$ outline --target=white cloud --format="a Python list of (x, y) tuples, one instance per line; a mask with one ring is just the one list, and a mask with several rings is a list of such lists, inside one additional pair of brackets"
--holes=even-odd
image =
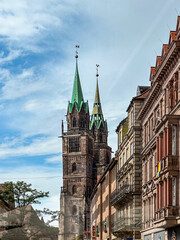
[(61, 156), (59, 155), (55, 156), (54, 156), (46, 158), (45, 161), (47, 163), (59, 163), (61, 158)]
[(7, 62), (11, 62), (12, 61), (15, 59), (16, 59), (20, 56), (22, 56), (22, 51), (18, 50), (13, 50), (11, 49), (10, 48), (9, 53), (6, 57), (5, 54), (3, 51), (0, 53), (0, 63), (1, 65)]
[(24, 156), (37, 156), (44, 155), (55, 154), (60, 152), (60, 143), (58, 138), (52, 137), (41, 137), (37, 138), (32, 139), (32, 143), (27, 144), (26, 139), (17, 139), (13, 139), (13, 141), (6, 141), (1, 144), (0, 145), (0, 159), (11, 157)]
[(68, 3), (56, 0), (45, 0), (47, 1), (39, 0), (38, 1), (34, 0), (29, 1), (27, 0), (16, 0), (16, 4), (14, 4), (14, 0), (0, 0), (0, 23), (1, 21), (0, 35), (2, 36), (1, 41), (9, 44), (10, 46), (19, 47), (23, 49), (29, 50), (37, 52), (43, 49), (39, 43), (44, 41), (46, 37), (56, 34), (56, 28), (60, 32), (63, 28), (63, 24), (65, 25), (64, 19), (68, 18), (69, 15), (76, 12), (74, 8), (75, 4), (72, 0)]

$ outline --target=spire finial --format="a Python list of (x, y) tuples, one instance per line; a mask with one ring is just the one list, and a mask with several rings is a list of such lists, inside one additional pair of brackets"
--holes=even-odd
[(98, 81), (99, 73), (98, 72), (99, 64), (96, 64), (96, 75)]
[(78, 55), (78, 48), (81, 46), (77, 45), (75, 46), (76, 48), (76, 54), (75, 57), (77, 61)]

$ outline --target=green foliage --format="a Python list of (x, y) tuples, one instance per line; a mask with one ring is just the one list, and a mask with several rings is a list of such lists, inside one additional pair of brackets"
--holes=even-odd
[(36, 190), (38, 189), (33, 189), (31, 188), (32, 184), (28, 184), (23, 181), (17, 181), (16, 183), (10, 182), (8, 182), (4, 183), (3, 188), (4, 189), (0, 191), (0, 199), (6, 201), (11, 202), (15, 202), (15, 204), (19, 207), (23, 207), (32, 204), (40, 204), (40, 202), (38, 199), (42, 198), (47, 197), (49, 196), (49, 192), (44, 192)]

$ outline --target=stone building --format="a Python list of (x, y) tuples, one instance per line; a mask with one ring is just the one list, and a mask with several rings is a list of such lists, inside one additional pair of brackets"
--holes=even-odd
[(176, 31), (171, 31), (168, 44), (164, 44), (162, 48), (162, 55), (157, 57), (156, 66), (151, 68), (150, 78), (151, 88), (149, 93), (144, 103), (137, 116), (138, 120), (141, 120), (143, 141), (142, 142), (142, 171), (143, 175), (142, 186), (142, 232), (141, 236), (143, 240), (155, 240), (180, 239), (180, 214), (179, 210), (180, 202), (180, 193), (179, 189), (180, 183), (180, 173), (179, 169), (180, 155), (180, 84), (180, 17), (178, 17)]
[(63, 162), (63, 186), (61, 190), (60, 205), (61, 212), (60, 219), (60, 229), (59, 240), (70, 240), (78, 238), (83, 239), (90, 239), (90, 195), (92, 192), (93, 188), (97, 181), (97, 174), (101, 175), (104, 169), (108, 164), (111, 158), (111, 149), (107, 144), (108, 129), (107, 128), (107, 122), (104, 120), (99, 96), (98, 81), (97, 83), (92, 117), (90, 118), (88, 102), (85, 102), (83, 97), (78, 70), (77, 57), (76, 59), (76, 68), (71, 102), (68, 103), (68, 107), (66, 119), (67, 121), (67, 132), (64, 131), (64, 127), (62, 122), (62, 140)]
[(113, 158), (106, 169), (96, 185), (91, 196), (91, 239), (94, 240), (108, 239), (110, 240), (115, 238), (115, 237), (112, 233), (112, 225), (114, 224), (115, 218), (115, 214), (116, 210), (112, 205), (111, 207), (110, 201), (111, 193), (115, 192), (116, 186), (116, 173), (117, 159)]
[(124, 240), (129, 239), (141, 239), (140, 228), (141, 230), (141, 181), (142, 177), (141, 160), (141, 145), (142, 141), (141, 134), (141, 125), (140, 121), (136, 119), (137, 114), (149, 92), (149, 87), (139, 86), (137, 90), (137, 96), (132, 99), (127, 110), (128, 115), (125, 119), (121, 121), (116, 130), (118, 137), (118, 149), (116, 153), (117, 155), (118, 161), (116, 178), (117, 178), (116, 190), (111, 196), (111, 203), (116, 209), (116, 218), (113, 225), (112, 230), (113, 234), (119, 239)]

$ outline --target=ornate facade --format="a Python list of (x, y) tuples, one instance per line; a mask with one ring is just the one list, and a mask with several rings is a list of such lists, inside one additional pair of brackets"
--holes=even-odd
[(148, 96), (149, 87), (138, 87), (137, 96), (133, 98), (127, 110), (128, 114), (127, 118), (121, 121), (116, 130), (118, 137), (118, 149), (116, 153), (118, 159), (117, 172), (116, 176), (117, 180), (116, 191), (113, 192), (111, 196), (111, 203), (116, 209), (116, 218), (112, 227), (112, 232), (117, 238), (121, 240), (132, 239), (141, 239), (141, 233), (140, 235), (141, 225), (141, 181), (142, 177), (141, 158), (141, 147), (142, 143), (141, 132), (141, 125), (140, 121), (136, 119), (137, 114), (141, 107), (145, 98)]
[(92, 116), (90, 117), (88, 103), (84, 101), (78, 70), (78, 65), (76, 60), (76, 68), (71, 102), (68, 103), (68, 107), (66, 119), (67, 119), (67, 132), (64, 131), (64, 127), (62, 122), (62, 141), (63, 163), (63, 186), (61, 190), (60, 205), (61, 212), (60, 219), (60, 229), (59, 240), (70, 240), (78, 238), (83, 239), (90, 239), (90, 195), (92, 192), (93, 188), (97, 181), (97, 175), (101, 174), (110, 161), (111, 155), (111, 148), (108, 147), (107, 142), (107, 137), (108, 133), (107, 128), (107, 123), (103, 117), (99, 94), (98, 83), (96, 89), (95, 99)]
[(180, 158), (180, 77), (180, 16), (178, 18), (176, 31), (170, 31), (169, 44), (164, 44), (162, 50), (162, 55), (157, 57), (156, 66), (151, 68), (150, 80), (151, 84), (151, 88), (149, 94), (138, 115), (138, 119), (142, 121), (142, 134), (143, 138), (142, 151), (142, 168), (143, 172), (142, 185), (142, 240), (163, 239), (180, 239), (180, 214), (179, 210), (180, 202), (179, 188), (180, 184), (180, 180), (179, 176), (180, 172), (179, 166)]

